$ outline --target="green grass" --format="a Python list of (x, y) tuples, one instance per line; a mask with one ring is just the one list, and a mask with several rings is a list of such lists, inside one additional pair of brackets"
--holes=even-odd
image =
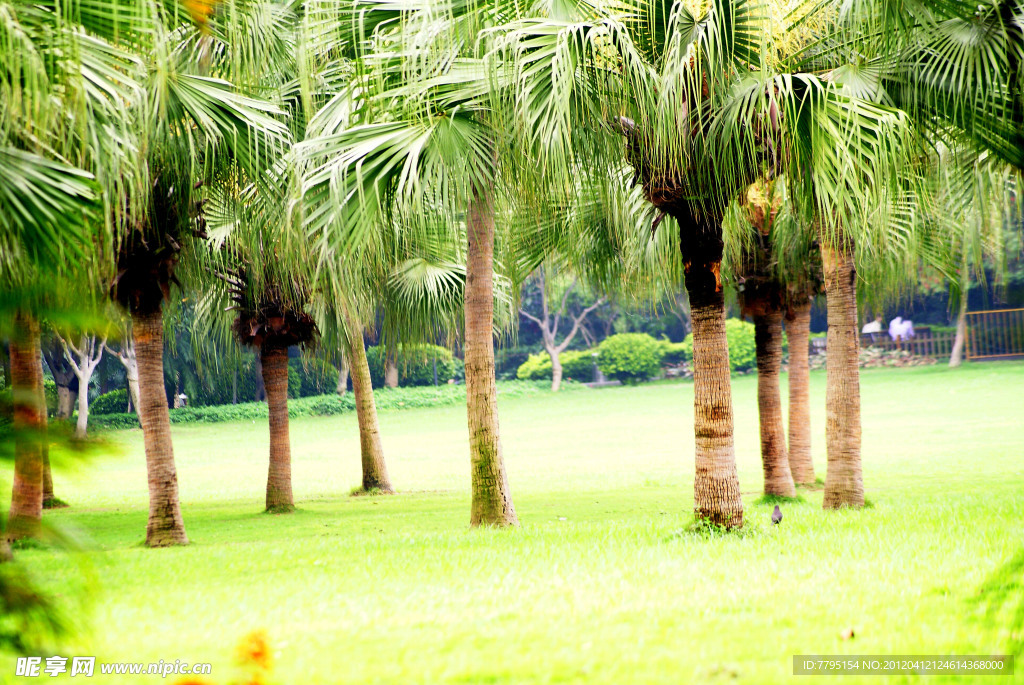
[[(790, 680), (793, 654), (1000, 654), (1024, 629), (1003, 615), (989, 616), (977, 602), (980, 587), (1021, 549), (1024, 536), (1024, 363), (991, 363), (951, 370), (941, 367), (867, 371), (862, 375), (864, 480), (872, 509), (823, 513), (820, 490), (803, 489), (801, 502), (783, 503), (783, 525), (770, 526), (771, 504), (756, 504), (761, 494), (755, 376), (733, 379), (737, 455), (748, 528), (741, 536), (690, 531), (693, 469), (692, 385), (664, 383), (500, 400), (502, 436), (513, 496), (523, 527), (512, 531), (469, 530), (468, 450), (464, 407), (381, 412), (381, 429), (396, 496), (349, 497), (360, 476), (355, 416), (305, 418), (292, 421), (293, 478), (298, 510), (292, 515), (262, 516), (268, 432), (265, 421), (173, 427), (183, 509), (191, 546), (153, 551), (140, 547), (146, 521), (146, 481), (140, 432), (114, 433), (124, 446), (72, 475), (57, 474), (57, 494), (72, 506), (45, 515), (90, 537), (95, 587), (87, 626), (66, 653), (97, 654), (101, 661), (212, 661), (214, 683), (234, 678), (233, 647), (248, 632), (265, 628), (276, 656), (273, 683), (772, 683)], [(29, 548), (19, 558), (58, 591), (77, 584), (80, 572), (59, 553)], [(816, 470), (824, 477), (824, 372), (811, 374)], [(847, 682), (917, 682), (916, 677), (847, 677)], [(89, 682), (129, 683), (130, 676), (97, 676)], [(971, 678), (930, 677), (928, 682), (968, 682)], [(1015, 676), (990, 682), (1024, 682), (1024, 664)]]

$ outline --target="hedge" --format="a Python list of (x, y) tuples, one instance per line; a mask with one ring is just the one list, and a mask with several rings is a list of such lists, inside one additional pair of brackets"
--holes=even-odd
[(128, 408), (127, 389), (119, 389), (101, 395), (94, 399), (90, 405), (90, 414), (115, 414), (127, 412)]
[[(413, 387), (374, 391), (375, 400), (378, 410), (398, 410), (455, 405), (465, 403), (465, 385), (446, 384), (442, 386)], [(170, 410), (170, 421), (175, 424), (190, 423), (212, 423), (234, 421), (251, 421), (268, 418), (267, 405), (261, 402), (252, 402), (243, 404), (200, 407), (184, 407)], [(332, 394), (289, 400), (289, 418), (337, 415), (355, 410), (354, 395), (350, 392), (343, 395)], [(503, 397), (517, 397), (543, 393), (549, 390), (548, 384), (543, 382), (515, 381), (498, 382), (498, 393)], [(118, 429), (139, 427), (137, 416), (133, 414), (90, 415), (90, 425), (99, 428)], [(568, 388), (581, 387), (570, 384)]]
[(598, 347), (598, 365), (606, 377), (628, 383), (634, 383), (654, 377), (659, 373), (664, 352), (663, 344), (649, 335), (641, 333), (627, 333), (608, 336)]

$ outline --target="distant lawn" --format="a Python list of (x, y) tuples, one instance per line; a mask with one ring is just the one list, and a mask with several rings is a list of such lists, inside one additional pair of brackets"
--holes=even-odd
[[(1012, 636), (1008, 616), (988, 617), (975, 602), (981, 584), (1024, 545), (1024, 363), (988, 363), (950, 371), (943, 366), (863, 372), (864, 481), (873, 508), (859, 512), (822, 512), (820, 492), (805, 492), (806, 503), (783, 506), (785, 521), (772, 529), (769, 506), (753, 504), (761, 492), (755, 376), (734, 378), (737, 454), (750, 534), (711, 539), (678, 534), (690, 520), (693, 475), (692, 384), (664, 383), (501, 400), (501, 427), (512, 490), (523, 528), (515, 531), (469, 531), (469, 469), (464, 406), (381, 413), (382, 432), (396, 497), (353, 498), (346, 495), (360, 479), (355, 415), (292, 420), (294, 488), (300, 511), (290, 516), (261, 515), (267, 464), (267, 422), (176, 426), (173, 430), (189, 548), (166, 550), (141, 549), (146, 519), (146, 480), (140, 431), (117, 433), (123, 452), (97, 459), (77, 474), (57, 474), (57, 493), (73, 507), (47, 517), (80, 528), (92, 541), (97, 593), (79, 644), (57, 653), (95, 654), (103, 661), (163, 661), (213, 662), (212, 684), (234, 680), (235, 643), (252, 630), (266, 629), (277, 659), (272, 681), (283, 685), (317, 683), (771, 683), (790, 680), (793, 654), (1002, 654)], [(30, 549), (19, 556), (57, 590), (79, 581), (76, 569), (60, 554)], [(824, 478), (824, 372), (811, 374), (816, 470)], [(161, 682), (158, 677), (95, 676), (93, 683)], [(842, 682), (924, 682), (914, 677), (843, 678)], [(989, 677), (985, 682), (1024, 682), (1024, 663), (1013, 678)], [(14, 672), (13, 659), (5, 659), (0, 680)], [(797, 682), (840, 682), (833, 678), (800, 677)], [(966, 682), (973, 679), (930, 677), (927, 682)]]

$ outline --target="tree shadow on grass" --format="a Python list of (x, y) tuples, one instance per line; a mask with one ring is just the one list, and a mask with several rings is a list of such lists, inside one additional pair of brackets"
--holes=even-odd
[[(981, 586), (977, 597), (973, 600), (976, 605), (985, 609), (985, 616), (990, 625), (1008, 625), (1010, 636), (1008, 647), (1009, 653), (1020, 656), (1024, 651), (1024, 547), (1008, 561), (992, 573)], [(1009, 623), (1000, 622), (1000, 617), (1009, 614)]]

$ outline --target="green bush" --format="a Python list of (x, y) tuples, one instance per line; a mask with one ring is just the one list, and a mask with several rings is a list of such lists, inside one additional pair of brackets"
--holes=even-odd
[[(734, 318), (725, 321), (726, 332), (728, 343), (730, 367), (732, 372), (745, 372), (756, 368), (756, 348), (753, 324)], [(687, 361), (692, 363), (693, 349), (692, 333), (679, 345), (684, 347), (684, 353)]]
[(90, 414), (113, 414), (126, 413), (128, 409), (127, 389), (118, 389), (99, 396), (93, 400), (90, 406)]
[(648, 379), (658, 374), (664, 350), (661, 343), (649, 335), (641, 333), (626, 333), (611, 336), (603, 341), (598, 348), (599, 355), (598, 362), (599, 367), (606, 377), (628, 383), (634, 383)]
[[(570, 350), (560, 354), (560, 359), (563, 369), (563, 379), (590, 382), (593, 378), (594, 350)], [(519, 380), (552, 380), (552, 365), (550, 357), (545, 351), (535, 354), (531, 354), (519, 368), (516, 375)]]
[(737, 319), (727, 319), (726, 324), (726, 332), (728, 340), (730, 367), (733, 372), (744, 372), (756, 368), (756, 348), (754, 328), (754, 324)]
[[(407, 347), (399, 345), (396, 359), (399, 375), (399, 387), (420, 386), (433, 386), (433, 363), (436, 358), (438, 385), (447, 384), (449, 380), (456, 377), (456, 365), (450, 350), (436, 345), (420, 345)], [(385, 366), (385, 351), (381, 346), (367, 347), (367, 358), (373, 386), (377, 388), (384, 386)]]
[(679, 343), (674, 343), (666, 339), (659, 340), (662, 350), (662, 365), (677, 365), (692, 362), (692, 339), (688, 338), (684, 341)]

